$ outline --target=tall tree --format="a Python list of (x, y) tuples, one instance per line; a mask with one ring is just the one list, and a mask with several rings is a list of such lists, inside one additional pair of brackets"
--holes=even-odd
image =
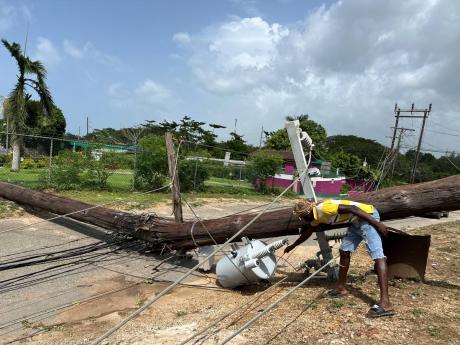
[[(57, 106), (53, 105), (50, 113), (45, 113), (39, 101), (30, 100), (26, 102), (26, 111), (28, 115), (25, 124), (28, 129), (27, 133), (39, 136), (58, 138), (63, 138), (65, 133), (66, 121), (62, 111)], [(28, 149), (35, 149), (38, 153), (47, 154), (49, 153), (50, 145), (50, 140), (31, 137), (26, 137), (24, 140), (24, 146)], [(62, 146), (62, 141), (55, 142), (54, 143), (54, 152), (57, 152)]]
[(53, 103), (52, 98), (46, 83), (46, 70), (43, 64), (39, 61), (32, 61), (25, 54), (18, 43), (14, 43), (10, 44), (7, 40), (2, 39), (2, 43), (16, 61), (19, 69), (18, 80), (16, 84), (10, 93), (8, 99), (6, 106), (5, 113), (9, 121), (10, 130), (13, 132), (12, 138), (13, 156), (11, 170), (15, 172), (19, 172), (22, 138), (17, 135), (21, 130), (25, 128), (28, 115), (26, 104), (32, 95), (26, 91), (31, 90), (35, 91), (39, 98), (42, 108), (46, 114), (50, 114), (52, 109)]
[(240, 135), (235, 132), (230, 132), (231, 139), (224, 142), (221, 145), (224, 150), (229, 150), (231, 153), (232, 158), (235, 159), (244, 160), (248, 155), (251, 150), (251, 146), (247, 145), (242, 135)]
[(310, 115), (304, 114), (297, 116), (287, 116), (286, 119), (287, 121), (299, 120), (300, 124), (300, 128), (308, 133), (312, 140), (315, 147), (315, 152), (322, 154), (324, 154), (326, 150), (326, 146), (327, 134), (326, 129), (320, 124), (309, 118)]
[[(324, 154), (326, 147), (326, 143), (327, 135), (326, 131), (324, 127), (318, 123), (310, 119), (309, 115), (304, 114), (297, 116), (287, 116), (285, 120), (291, 121), (295, 120), (299, 120), (301, 129), (307, 132), (312, 139), (315, 146), (315, 151), (321, 153), (319, 154)], [(283, 128), (273, 132), (265, 132), (266, 136), (267, 136), (266, 145), (267, 148), (278, 150), (283, 150), (290, 149), (290, 143), (288, 137), (287, 131)]]
[(385, 149), (385, 146), (373, 140), (353, 135), (335, 135), (327, 138), (328, 153), (332, 155), (333, 154), (342, 151), (352, 154), (358, 157), (362, 160), (366, 160), (369, 165), (373, 168), (376, 168), (382, 157), (382, 155)]

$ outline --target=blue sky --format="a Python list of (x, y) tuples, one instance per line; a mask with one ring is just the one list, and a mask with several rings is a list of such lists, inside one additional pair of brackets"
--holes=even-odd
[[(56, 103), (66, 115), (69, 131), (75, 133), (84, 128), (86, 116), (90, 118), (92, 128), (112, 127), (116, 128), (138, 124), (146, 120), (176, 120), (187, 114), (196, 119), (228, 126), (230, 130), (221, 130), (221, 138), (225, 139), (238, 118), (237, 130), (251, 143), (257, 143), (262, 126), (269, 131), (282, 127), (286, 115), (306, 113), (325, 126), (329, 134), (355, 134), (387, 143), (393, 122), (392, 111), (396, 101), (404, 108), (414, 102), (422, 108), (433, 102), (433, 115), (428, 123), (425, 148), (436, 150), (460, 150), (460, 137), (438, 133), (459, 134), (460, 86), (457, 76), (460, 58), (460, 4), (455, 1), (383, 1), (348, 0), (341, 2), (278, 0), (269, 1), (247, 0), (197, 1), (50, 1), (0, 0), (0, 36), (11, 41), (24, 42), (28, 24), (29, 28), (27, 51), (32, 58), (43, 60), (49, 72), (48, 81)], [(14, 84), (16, 66), (5, 50), (0, 48), (0, 95), (6, 95)], [(408, 120), (402, 125), (419, 129), (420, 123)], [(405, 145), (412, 146), (417, 141), (415, 136), (405, 138)]]

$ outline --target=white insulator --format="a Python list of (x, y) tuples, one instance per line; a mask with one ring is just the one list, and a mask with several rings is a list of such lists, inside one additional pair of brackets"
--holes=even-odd
[(260, 265), (260, 261), (256, 258), (255, 259), (251, 259), (244, 262), (244, 267), (247, 269), (251, 269)]
[(258, 251), (252, 255), (252, 258), (261, 258), (271, 253), (285, 245), (288, 241), (287, 239), (283, 239), (272, 243), (271, 244), (266, 246), (261, 250)]

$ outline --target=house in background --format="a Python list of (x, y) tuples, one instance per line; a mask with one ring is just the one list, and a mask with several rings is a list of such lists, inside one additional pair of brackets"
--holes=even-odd
[[(309, 174), (314, 190), (319, 197), (344, 197), (370, 191), (374, 181), (360, 181), (346, 178), (337, 171), (331, 171), (331, 163), (326, 161), (317, 159), (311, 162), (309, 168)], [(268, 178), (266, 182), (268, 187), (277, 188), (286, 188), (291, 184), (295, 177), (296, 169), (294, 157), (292, 151), (283, 151), (267, 150), (268, 153), (280, 155), (283, 159), (283, 165), (282, 172), (273, 176)], [(292, 188), (293, 191), (300, 194), (303, 190), (299, 180)], [(348, 193), (341, 193), (346, 189)]]

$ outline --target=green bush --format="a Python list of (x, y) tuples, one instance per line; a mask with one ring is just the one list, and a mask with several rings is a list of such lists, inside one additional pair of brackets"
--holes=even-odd
[(344, 184), (341, 186), (340, 193), (343, 194), (348, 194), (348, 192), (352, 189), (350, 185), (346, 184)]
[(134, 163), (135, 157), (133, 154), (119, 153), (108, 153), (104, 152), (103, 157), (111, 156), (110, 157), (110, 158), (115, 165), (117, 170), (118, 169), (125, 169), (130, 170), (134, 169)]
[[(74, 152), (66, 150), (54, 157), (51, 172), (51, 184), (55, 189), (66, 190), (85, 188), (107, 189), (107, 183), (108, 179), (112, 174), (114, 170), (118, 167), (115, 156), (109, 153), (104, 153), (100, 160), (96, 160), (91, 156), (90, 152)], [(46, 179), (47, 175), (42, 178)]]
[(31, 158), (25, 158), (21, 163), (20, 167), (23, 169), (32, 169), (36, 168), (36, 164), (34, 160)]
[(140, 140), (139, 145), (141, 148), (141, 153), (137, 155), (136, 168), (134, 172), (134, 187), (138, 190), (150, 190), (158, 188), (164, 185), (168, 174), (168, 170), (167, 153), (165, 143), (165, 139), (162, 137), (153, 136), (149, 137), (146, 137)]
[(113, 172), (110, 169), (105, 163), (102, 158), (98, 161), (86, 158), (85, 156), (86, 167), (83, 171), (81, 182), (82, 187), (90, 188), (107, 189), (107, 183), (108, 179)]
[(80, 152), (74, 152), (66, 150), (53, 158), (51, 177), (51, 184), (55, 189), (66, 190), (77, 189), (82, 186), (82, 175), (85, 169), (86, 157)]
[(258, 151), (253, 157), (249, 163), (248, 167), (250, 179), (254, 186), (261, 192), (266, 192), (267, 190), (266, 179), (271, 176), (273, 176), (281, 170), (283, 162), (283, 160), (281, 156), (277, 154), (273, 154), (263, 151)]
[(44, 168), (49, 166), (49, 158), (42, 157), (42, 158), (37, 159), (35, 160), (36, 168)]
[(205, 190), (205, 180), (209, 178), (209, 173), (207, 169), (203, 163), (199, 161), (189, 160), (182, 160), (179, 165), (179, 172), (180, 188), (181, 192), (197, 191), (201, 191)]
[(39, 156), (37, 157), (28, 157), (24, 159), (21, 163), (21, 168), (24, 169), (41, 169), (49, 166), (49, 157)]
[(246, 179), (246, 171), (245, 167), (243, 167), (232, 165), (224, 166), (223, 162), (213, 161), (202, 161), (208, 171), (210, 176), (215, 177), (231, 179), (238, 180), (240, 179), (240, 174), (242, 180)]
[(10, 154), (6, 154), (4, 155), (0, 155), (0, 165), (8, 165), (10, 164), (12, 159), (12, 155)]

